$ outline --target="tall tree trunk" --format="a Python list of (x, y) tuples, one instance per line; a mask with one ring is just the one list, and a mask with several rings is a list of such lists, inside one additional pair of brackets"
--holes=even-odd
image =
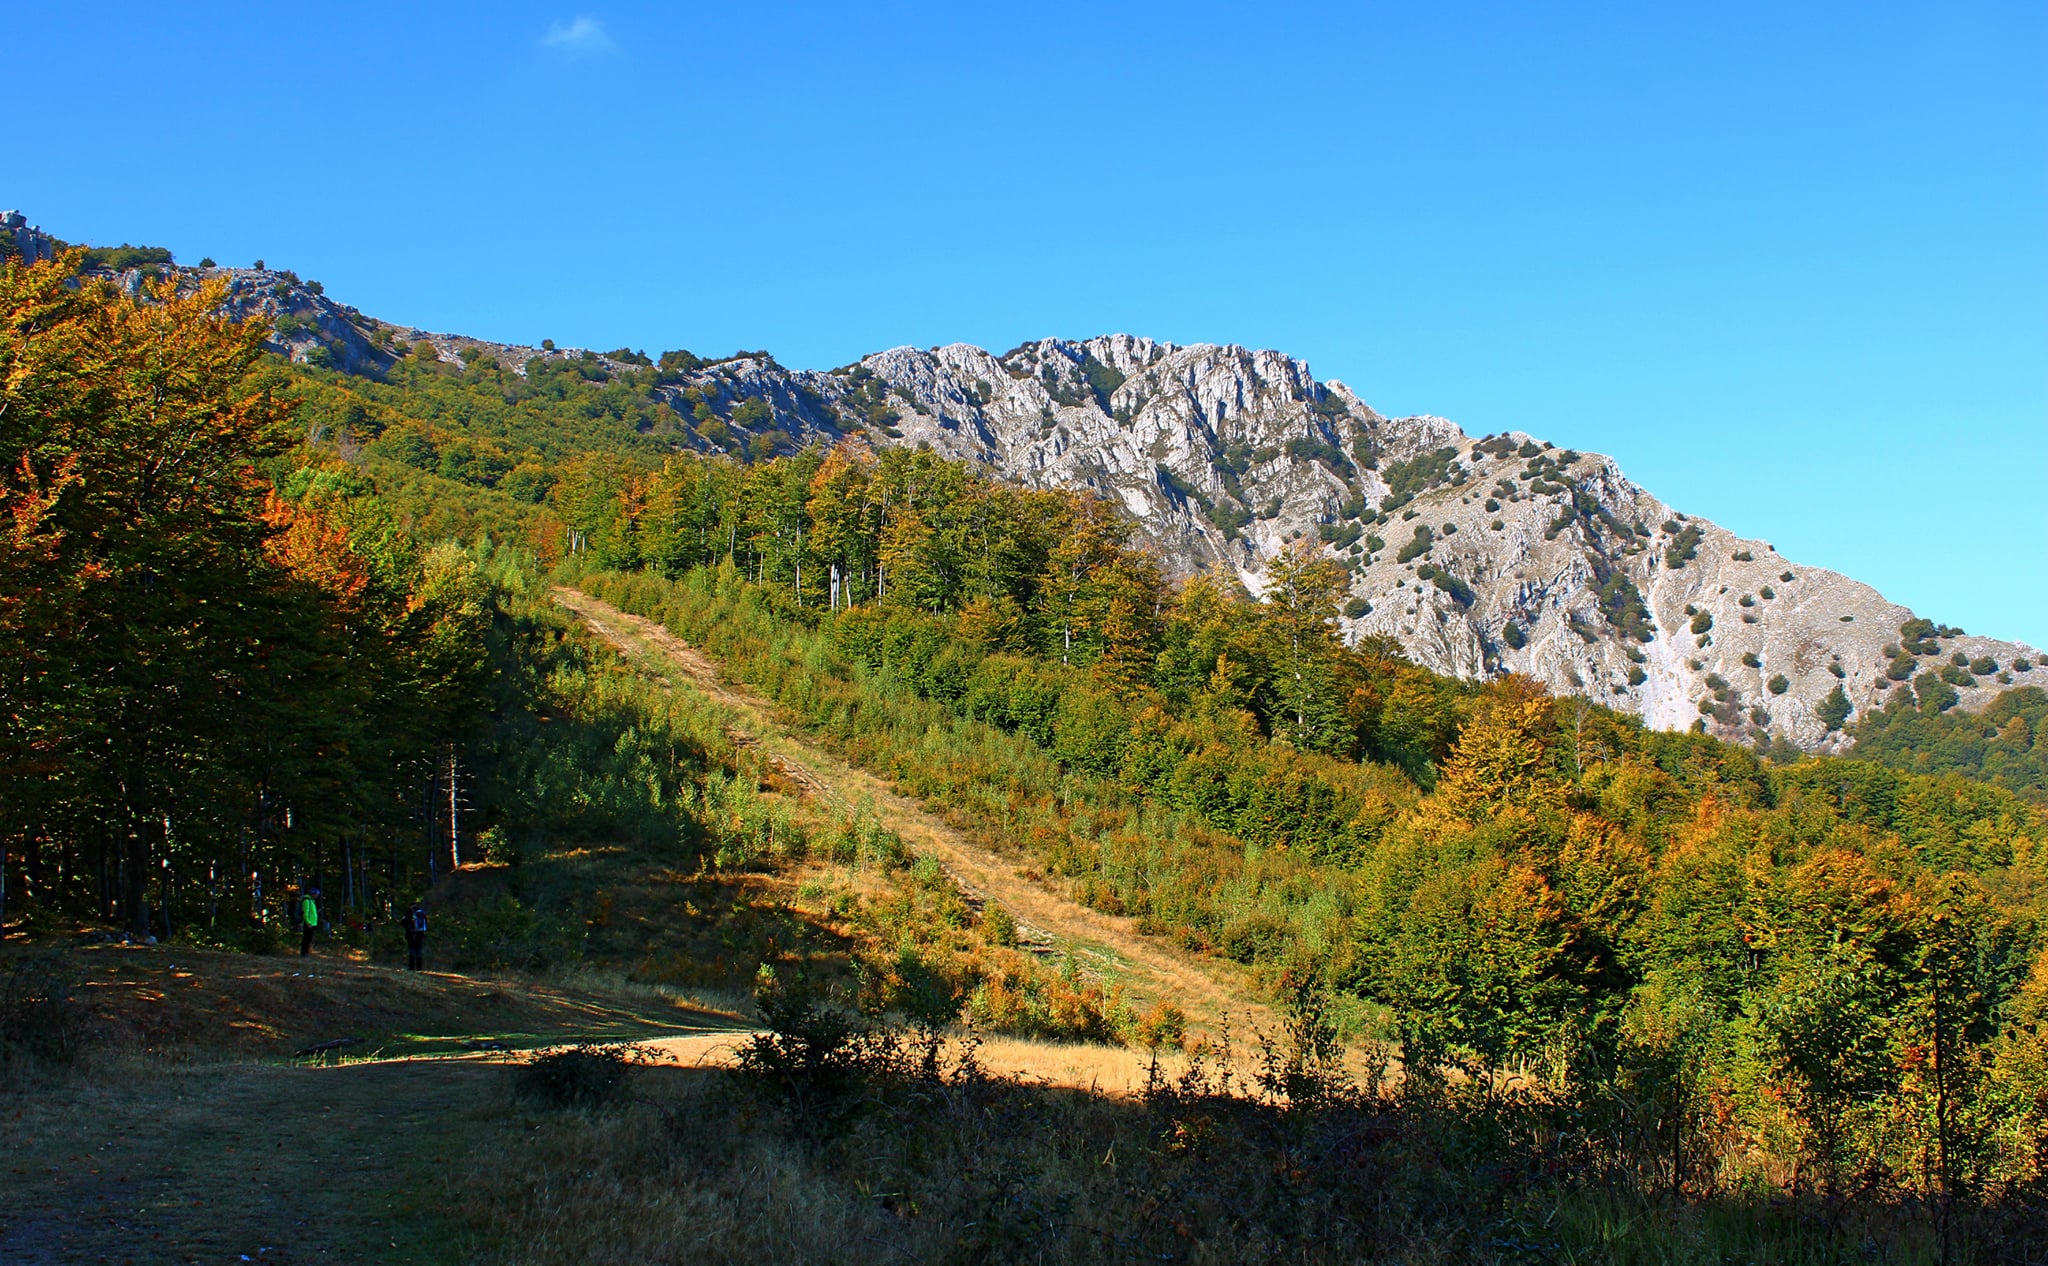
[(451, 742), (449, 746), (449, 772), (448, 787), (450, 871), (460, 867), (459, 848), (459, 769), (455, 745)]
[(139, 937), (150, 935), (150, 917), (147, 899), (147, 882), (150, 853), (147, 819), (136, 814), (131, 808), (124, 833), (121, 882), (122, 892), (123, 918), (130, 932)]

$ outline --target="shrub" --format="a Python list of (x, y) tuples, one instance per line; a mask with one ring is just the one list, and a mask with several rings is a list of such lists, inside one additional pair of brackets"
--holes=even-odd
[(1697, 556), (1697, 548), (1703, 535), (1697, 525), (1687, 525), (1680, 530), (1667, 548), (1665, 558), (1667, 568), (1673, 570), (1682, 569), (1686, 563)]
[(83, 266), (87, 268), (103, 268), (119, 271), (137, 267), (170, 265), (173, 261), (172, 251), (161, 247), (137, 247), (125, 243), (118, 247), (95, 247), (85, 249)]
[(1608, 624), (1625, 637), (1641, 642), (1651, 642), (1655, 637), (1655, 628), (1653, 618), (1639, 590), (1625, 574), (1617, 571), (1608, 576), (1601, 585), (1598, 593), (1601, 609)]
[(1830, 733), (1839, 730), (1854, 710), (1842, 685), (1838, 682), (1817, 708), (1815, 713)]
[(1396, 556), (1397, 562), (1406, 563), (1429, 552), (1434, 546), (1434, 531), (1426, 525), (1418, 525), (1411, 540), (1400, 548)]
[[(1317, 538), (1341, 550), (1347, 548), (1357, 542), (1362, 534), (1362, 525), (1355, 523), (1346, 524), (1331, 522), (1317, 525)], [(1200, 497), (1199, 493), (1162, 465), (1157, 470), (1157, 476), (1160, 483), (1184, 497)]]
[(1741, 657), (1741, 662), (1745, 667), (1754, 668), (1761, 668), (1761, 662), (1760, 657), (1754, 652), (1745, 652)]
[(1696, 634), (1703, 634), (1707, 632), (1713, 627), (1714, 622), (1712, 614), (1703, 610), (1696, 613), (1690, 623), (1690, 631)]
[(1110, 410), (1110, 397), (1126, 382), (1126, 375), (1115, 367), (1097, 359), (1091, 354), (1085, 354), (1082, 366), (1083, 374), (1102, 409), (1106, 412)]
[(641, 1053), (638, 1048), (622, 1043), (587, 1043), (530, 1057), (518, 1067), (516, 1081), (520, 1093), (546, 1105), (559, 1108), (598, 1107), (615, 1099)]
[(1370, 602), (1362, 597), (1354, 597), (1345, 604), (1344, 613), (1348, 618), (1355, 619), (1361, 618), (1370, 613), (1372, 608)]
[(1766, 585), (1760, 588), (1759, 595), (1766, 600), (1771, 600), (1775, 598), (1775, 590), (1770, 586)]
[(1647, 679), (1646, 671), (1639, 665), (1631, 664), (1627, 674), (1628, 683), (1632, 686), (1642, 685)]
[(1750, 550), (1745, 549), (1734, 552), (1732, 556), (1734, 561), (1753, 561), (1753, 556)]
[(1393, 504), (1403, 504), (1419, 492), (1444, 481), (1449, 477), (1450, 466), (1457, 456), (1457, 450), (1452, 447), (1443, 447), (1404, 462), (1396, 463), (1386, 468), (1383, 474), (1389, 488), (1388, 501)]
[(2033, 663), (2026, 657), (2017, 657), (2012, 664), (2012, 670), (2023, 673), (2032, 671)]
[(1502, 633), (1502, 642), (1511, 648), (1518, 649), (1523, 648), (1526, 644), (1526, 634), (1518, 623), (1510, 621), (1503, 626)]
[(1157, 1003), (1136, 1021), (1133, 1036), (1136, 1045), (1149, 1050), (1156, 1050), (1162, 1047), (1180, 1047), (1186, 1036), (1186, 1017), (1184, 1011), (1175, 1004), (1163, 1001)]
[(1988, 656), (1981, 656), (1970, 660), (1968, 666), (1971, 672), (1978, 675), (1991, 675), (2000, 670), (1996, 660)]
[(1954, 687), (1941, 679), (1939, 675), (1931, 671), (1922, 673), (1913, 682), (1921, 710), (1930, 714), (1940, 713), (1954, 706), (1958, 701), (1959, 697)]
[(1845, 670), (1839, 661), (1833, 661), (1828, 666), (1828, 671), (1839, 680), (1845, 679), (1846, 675)]
[(1476, 596), (1468, 584), (1445, 570), (1438, 569), (1431, 578), (1432, 583), (1440, 590), (1444, 592), (1460, 607), (1470, 607)]
[(1952, 686), (1966, 688), (1975, 686), (1976, 682), (1966, 667), (1951, 663), (1942, 667), (1939, 675), (1942, 680)]
[(1014, 917), (1002, 907), (993, 903), (984, 904), (977, 924), (985, 940), (995, 946), (1014, 947), (1019, 943), (1018, 928)]
[(1910, 679), (1918, 668), (1914, 657), (1902, 653), (1888, 664), (1886, 671), (1887, 677), (1895, 681), (1905, 681)]
[(493, 824), (478, 835), (477, 842), (485, 861), (494, 864), (510, 864), (517, 859), (516, 849), (511, 838), (502, 825)]
[(1766, 684), (1770, 695), (1782, 695), (1786, 693), (1790, 684), (1786, 676), (1781, 673), (1772, 676)]
[(799, 969), (780, 973), (764, 962), (757, 978), (755, 999), (768, 1032), (757, 1034), (740, 1049), (738, 1063), (742, 1071), (770, 1081), (802, 1110), (837, 1101), (863, 1080), (882, 1053), (875, 1034), (859, 1017), (823, 994)]

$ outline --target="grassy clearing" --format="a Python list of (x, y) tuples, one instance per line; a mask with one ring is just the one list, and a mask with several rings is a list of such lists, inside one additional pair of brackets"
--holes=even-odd
[[(0, 1217), (0, 1259), (8, 1262), (167, 1261), (593, 1262), (1234, 1261), (1932, 1263), (1943, 1260), (1932, 1210), (1887, 1201), (1835, 1202), (1737, 1190), (1677, 1201), (1589, 1166), (1588, 1139), (1472, 1085), (1360, 1090), (1328, 1063), (1291, 1084), (1286, 1043), (1270, 1054), (1242, 1038), (1233, 1060), (1096, 1045), (950, 1039), (927, 1071), (909, 1052), (823, 1093), (791, 1096), (781, 1078), (729, 1067), (753, 1030), (745, 1021), (681, 1003), (671, 991), (587, 975), (578, 983), (415, 975), (331, 959), (267, 959), (168, 947), (67, 950), (81, 972), (95, 1036), (78, 1065), (15, 1078), (0, 1094), (0, 1169), (10, 1196)], [(488, 1035), (535, 1047), (641, 1038), (649, 1060), (603, 1101), (559, 1108), (521, 1091), (520, 1054), (461, 1051), (461, 1035)], [(2018, 1207), (1957, 1218), (1947, 1262), (2030, 1261), (2025, 1245), (2048, 1243)], [(387, 1034), (376, 1057), (294, 1061), (279, 1054), (346, 1025)]]
[(220, 1261), (450, 1263), (467, 1260), (462, 1227), (448, 1204), (449, 1177), (487, 1136), (478, 1098), (503, 1070), (461, 1060), (413, 1060), (314, 1068), (116, 1057), (38, 1093), (1, 1098), (0, 1138), (8, 1196), (0, 1221), (0, 1260), (17, 1263)]

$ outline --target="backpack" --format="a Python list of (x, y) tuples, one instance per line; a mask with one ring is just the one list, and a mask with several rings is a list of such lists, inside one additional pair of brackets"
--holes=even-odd
[(301, 918), (302, 925), (308, 927), (317, 927), (319, 923), (318, 905), (314, 897), (308, 896), (302, 899)]

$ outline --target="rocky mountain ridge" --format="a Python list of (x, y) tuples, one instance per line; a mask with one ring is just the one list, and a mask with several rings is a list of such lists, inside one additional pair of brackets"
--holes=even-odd
[[(1837, 686), (1853, 718), (1897, 694), (1974, 710), (2007, 684), (2024, 684), (2042, 656), (2037, 648), (1936, 626), (1849, 577), (1789, 562), (1770, 546), (1677, 511), (1628, 479), (1613, 458), (1558, 449), (1521, 432), (1473, 438), (1442, 417), (1383, 417), (1341, 381), (1318, 381), (1304, 362), (1275, 351), (1206, 344), (1179, 346), (1121, 334), (1028, 342), (1001, 355), (967, 344), (890, 348), (833, 371), (788, 370), (763, 352), (710, 362), (680, 352), (664, 356), (647, 389), (689, 421), (678, 446), (762, 454), (860, 436), (877, 445), (922, 445), (1029, 486), (1091, 489), (1119, 501), (1172, 573), (1223, 567), (1257, 594), (1269, 559), (1295, 539), (1320, 540), (1351, 569), (1344, 635), (1393, 637), (1417, 663), (1462, 677), (1524, 672), (1563, 695), (1583, 695), (1671, 729), (1696, 725), (1740, 741), (1784, 740), (1811, 752), (1843, 748)], [(520, 374), (533, 359), (578, 359), (609, 375), (654, 370), (642, 354), (500, 344), (377, 322), (285, 271), (182, 269), (189, 280), (225, 279), (230, 310), (271, 320), (278, 353), (349, 373), (378, 375), (408, 351), (459, 364), (485, 356)], [(135, 289), (143, 270), (129, 269), (118, 280)]]

